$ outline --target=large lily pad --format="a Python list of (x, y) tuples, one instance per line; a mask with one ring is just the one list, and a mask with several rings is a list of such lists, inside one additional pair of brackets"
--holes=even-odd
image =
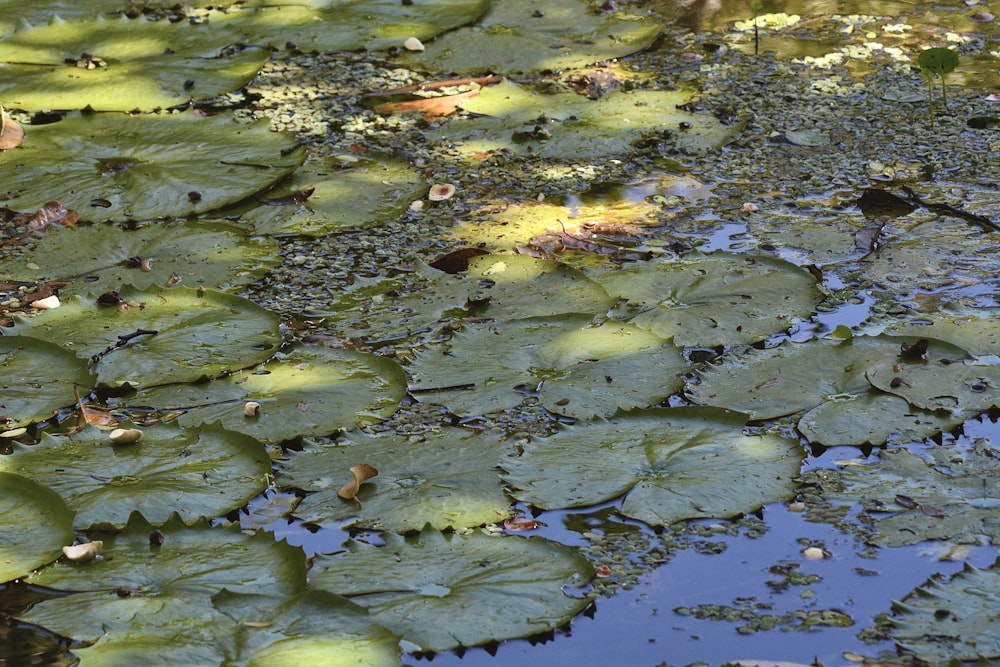
[(804, 480), (822, 489), (825, 500), (846, 504), (860, 502), (873, 520), (874, 533), (870, 541), (881, 546), (902, 546), (933, 539), (970, 544), (977, 544), (983, 534), (1000, 540), (1000, 497), (993, 482), (1000, 473), (997, 450), (985, 442), (977, 442), (970, 452), (958, 452), (951, 448), (933, 448), (927, 451), (931, 462), (903, 449), (891, 449), (880, 452), (878, 465), (859, 465), (853, 462), (841, 462), (838, 472), (815, 471), (804, 474)]
[(79, 529), (100, 526), (123, 527), (133, 511), (140, 511), (152, 524), (164, 523), (175, 513), (189, 523), (201, 518), (213, 518), (240, 507), (267, 488), (270, 478), (270, 460), (262, 445), (252, 437), (214, 427), (183, 431), (172, 425), (157, 425), (146, 429), (138, 442), (130, 445), (114, 445), (106, 433), (92, 427), (70, 437), (43, 434), (39, 445), (16, 447), (14, 454), (0, 458), (0, 468), (35, 479), (58, 492), (77, 512), (74, 526)]
[(89, 387), (95, 383), (95, 375), (87, 368), (87, 364), (70, 350), (57, 344), (26, 336), (2, 335), (0, 339), (0, 414), (3, 418), (4, 430), (49, 418), (56, 410), (74, 404), (74, 386)]
[[(294, 515), (309, 522), (330, 526), (349, 526), (404, 532), (418, 530), (426, 524), (438, 529), (472, 527), (501, 521), (509, 516), (511, 503), (497, 474), (497, 466), (502, 455), (509, 448), (489, 434), (471, 434), (454, 428), (420, 438), (393, 435), (373, 438), (352, 434), (347, 442), (308, 448), (301, 452), (290, 452), (290, 460), (277, 472), (276, 483), (280, 487), (301, 489), (309, 493), (295, 509)], [(363, 463), (373, 466), (380, 474), (362, 484), (356, 500), (342, 498), (337, 494), (341, 486), (352, 479), (350, 468)]]
[[(263, 366), (217, 379), (209, 383), (164, 386), (144, 391), (126, 400), (125, 408), (138, 415), (152, 410), (171, 415), (180, 412), (178, 420), (182, 425), (196, 427), (217, 421), (226, 428), (252, 436), (266, 443), (276, 443), (300, 437), (328, 435), (338, 430), (353, 428), (357, 422), (374, 419), (381, 420), (392, 416), (406, 392), (406, 378), (400, 366), (392, 359), (353, 350), (316, 346), (297, 345), (283, 351)], [(251, 401), (260, 404), (255, 414), (248, 415), (245, 410), (246, 403)]]
[(938, 312), (922, 314), (903, 321), (896, 321), (885, 325), (885, 333), (902, 336), (943, 340), (959, 347), (976, 356), (1000, 355), (1000, 313), (992, 309), (967, 309), (959, 307), (945, 309)]
[(249, 238), (245, 232), (232, 223), (178, 222), (145, 225), (133, 231), (110, 225), (67, 228), (55, 226), (36, 241), (32, 249), (16, 257), (4, 258), (7, 279), (30, 281), (57, 280), (78, 280), (73, 288), (76, 293), (99, 294), (136, 282), (165, 285), (174, 273), (181, 277), (185, 285), (225, 290), (251, 282), (261, 276), (267, 268), (277, 263), (277, 244), (259, 237)]
[(28, 478), (6, 472), (0, 472), (0, 514), (5, 518), (0, 524), (0, 583), (28, 574), (32, 570), (56, 559), (61, 555), (61, 547), (73, 543), (74, 537), (72, 530), (73, 514), (61, 497), (54, 491)]
[(652, 44), (661, 31), (661, 26), (653, 17), (624, 11), (594, 12), (593, 3), (577, 0), (547, 0), (541, 12), (539, 3), (528, 0), (494, 0), (487, 14), (474, 26), (454, 31), (426, 45), (426, 51), (410, 54), (405, 60), (410, 66), (447, 71), (464, 72), (486, 71), (511, 72), (558, 71), (616, 58), (643, 50)]
[(0, 97), (6, 106), (28, 110), (92, 108), (98, 110), (129, 111), (135, 109), (149, 110), (180, 105), (192, 99), (208, 99), (237, 88), (249, 81), (266, 61), (269, 54), (264, 48), (233, 48), (241, 40), (238, 34), (218, 22), (150, 21), (145, 18), (129, 19), (122, 14), (107, 18), (102, 16), (90, 21), (53, 19), (46, 25), (23, 24), (0, 41)]
[(511, 536), (489, 536), (477, 531), (467, 534), (444, 534), (429, 528), (408, 539), (390, 533), (383, 548), (351, 540), (348, 551), (330, 555), (317, 555), (309, 575), (310, 586), (335, 592), (367, 607), (375, 620), (425, 651), (438, 651), (542, 633), (564, 625), (590, 603), (588, 597), (571, 597), (568, 591), (589, 581), (594, 571), (589, 562), (576, 551), (543, 539)]
[(585, 315), (568, 315), (560, 317), (527, 319), (483, 324), (468, 324), (446, 344), (419, 352), (408, 369), (412, 375), (411, 390), (419, 400), (444, 405), (457, 414), (484, 414), (516, 406), (524, 397), (514, 389), (532, 391), (541, 383), (540, 401), (551, 411), (584, 417), (612, 415), (619, 407), (647, 407), (681, 388), (683, 382), (678, 374), (688, 366), (677, 349), (655, 336), (628, 324), (608, 322), (598, 327), (589, 327), (591, 318)]
[(232, 204), (264, 189), (293, 171), (304, 159), (304, 150), (296, 149), (293, 138), (270, 131), (266, 118), (251, 125), (235, 123), (229, 115), (200, 117), (192, 113), (158, 116), (132, 116), (111, 113), (72, 115), (59, 122), (26, 128), (29, 138), (17, 151), (9, 151), (0, 156), (6, 175), (4, 188), (13, 194), (6, 205), (15, 210), (33, 212), (51, 200), (57, 200), (70, 209), (77, 211), (82, 219), (96, 222), (180, 218)]
[(963, 350), (956, 348), (949, 354), (927, 354), (926, 358), (918, 360), (908, 360), (904, 363), (888, 363), (884, 361), (869, 368), (866, 375), (872, 385), (882, 390), (899, 396), (916, 406), (929, 410), (936, 410), (960, 416), (983, 411), (1000, 403), (1000, 366), (989, 362), (981, 362), (968, 356)]
[(95, 299), (73, 298), (60, 307), (32, 318), (18, 321), (13, 331), (69, 347), (82, 356), (102, 355), (96, 365), (99, 383), (110, 386), (146, 387), (176, 382), (192, 382), (254, 365), (272, 357), (281, 341), (279, 317), (246, 299), (223, 293), (181, 287), (141, 290), (128, 287), (120, 289), (121, 307), (98, 305)]
[(405, 211), (412, 201), (419, 199), (426, 187), (424, 180), (419, 171), (395, 158), (330, 158), (306, 164), (281, 185), (258, 198), (261, 202), (241, 215), (243, 221), (252, 224), (257, 233), (270, 234), (323, 235), (346, 229), (366, 227), (398, 215)]
[(726, 519), (792, 495), (803, 454), (796, 441), (772, 435), (748, 436), (742, 433), (746, 415), (713, 408), (682, 407), (622, 413), (605, 422), (565, 428), (552, 437), (535, 439), (524, 447), (523, 456), (503, 461), (507, 480), (514, 488), (514, 497), (544, 509), (590, 506), (624, 495), (621, 513), (659, 527), (685, 519), (711, 517)]
[(423, 0), (411, 3), (403, 3), (396, 0), (309, 0), (302, 2), (263, 0), (251, 0), (246, 6), (259, 8), (240, 12), (236, 19), (246, 40), (252, 43), (269, 43), (280, 47), (290, 40), (300, 49), (317, 51), (401, 49), (406, 39), (412, 37), (427, 41), (448, 30), (474, 21), (482, 15), (490, 5), (489, 0)]
[(812, 274), (790, 263), (771, 257), (717, 252), (711, 254), (635, 263), (616, 270), (591, 275), (612, 295), (627, 299), (633, 312), (630, 321), (665, 338), (672, 338), (677, 346), (715, 346), (753, 343), (788, 328), (795, 320), (807, 318), (822, 297)]
[(989, 569), (978, 569), (966, 563), (964, 570), (945, 582), (933, 577), (920, 586), (904, 601), (894, 602), (891, 635), (899, 646), (926, 664), (987, 663), (1000, 659), (1000, 633), (996, 621), (996, 610), (1000, 602), (1000, 573), (997, 562)]
[(679, 110), (678, 106), (690, 100), (690, 94), (669, 91), (614, 91), (595, 101), (574, 93), (538, 94), (511, 82), (505, 81), (497, 85), (484, 88), (475, 98), (462, 104), (464, 110), (484, 117), (451, 120), (428, 135), (455, 144), (454, 148), (464, 153), (481, 153), (502, 149), (523, 155), (535, 155), (545, 158), (594, 159), (609, 156), (619, 157), (634, 152), (634, 144), (647, 134), (669, 128), (671, 134), (662, 136), (664, 149), (685, 153), (699, 153), (720, 147), (733, 139), (743, 129), (741, 124), (725, 126), (713, 117)]

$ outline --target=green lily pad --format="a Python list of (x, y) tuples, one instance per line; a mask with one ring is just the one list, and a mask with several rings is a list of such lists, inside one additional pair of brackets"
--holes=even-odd
[(229, 114), (203, 118), (191, 113), (157, 116), (132, 116), (111, 113), (71, 115), (58, 123), (25, 127), (28, 138), (18, 150), (1, 154), (0, 163), (7, 173), (4, 188), (13, 194), (6, 206), (24, 212), (33, 212), (52, 199), (79, 213), (82, 219), (96, 222), (180, 218), (229, 205), (264, 189), (291, 173), (305, 157), (292, 138), (269, 130), (269, 120), (263, 119), (251, 125), (235, 123)]
[[(437, 529), (473, 527), (501, 521), (511, 515), (510, 504), (496, 470), (501, 455), (509, 448), (487, 434), (472, 434), (454, 428), (421, 437), (387, 436), (372, 438), (351, 433), (346, 443), (310, 447), (301, 452), (290, 452), (290, 459), (276, 474), (276, 484), (281, 488), (295, 488), (309, 493), (294, 510), (294, 515), (308, 522), (329, 526), (350, 526), (402, 533), (421, 529), (426, 523)], [(349, 468), (362, 463), (374, 466), (380, 473), (362, 485), (356, 501), (339, 497), (338, 489), (353, 479)]]
[(547, 0), (543, 6), (529, 0), (494, 0), (485, 16), (473, 26), (453, 31), (427, 44), (425, 51), (408, 54), (402, 61), (412, 67), (442, 71), (467, 72), (485, 71), (502, 72), (519, 72), (560, 71), (616, 58), (640, 51), (650, 46), (661, 32), (661, 25), (651, 16), (622, 11), (595, 12), (591, 3), (580, 0)]
[(812, 471), (803, 475), (803, 481), (823, 489), (826, 500), (842, 504), (860, 502), (872, 520), (874, 532), (870, 540), (880, 546), (904, 546), (932, 539), (967, 544), (978, 544), (983, 534), (1000, 540), (1000, 498), (992, 481), (1000, 472), (997, 451), (987, 442), (977, 442), (970, 452), (959, 452), (951, 448), (933, 448), (928, 451), (930, 462), (901, 448), (880, 451), (878, 465), (860, 465), (855, 462), (842, 462), (836, 471)]
[(946, 341), (963, 349), (976, 356), (1000, 355), (1000, 314), (997, 310), (954, 308), (949, 308), (938, 312), (925, 314), (902, 321), (891, 322), (885, 328), (885, 333), (900, 336), (934, 339)]
[(1000, 656), (1000, 634), (996, 622), (996, 610), (1000, 602), (1000, 570), (995, 562), (989, 569), (979, 569), (967, 563), (962, 571), (945, 582), (934, 576), (917, 588), (903, 601), (893, 602), (892, 639), (904, 650), (926, 664), (939, 665), (996, 661)]
[(0, 472), (0, 512), (5, 519), (0, 525), (0, 583), (26, 575), (32, 570), (52, 561), (61, 555), (61, 547), (72, 544), (75, 538), (72, 531), (73, 513), (56, 492), (28, 478), (6, 472)]
[(175, 513), (189, 523), (201, 518), (213, 518), (238, 508), (266, 489), (270, 480), (270, 460), (262, 445), (251, 437), (214, 426), (184, 431), (171, 424), (144, 428), (140, 441), (129, 445), (114, 445), (104, 431), (91, 427), (73, 436), (53, 436), (43, 433), (40, 444), (32, 446), (16, 446), (13, 454), (0, 458), (0, 466), (7, 471), (27, 476), (47, 485), (61, 495), (77, 512), (74, 524), (78, 529), (100, 526), (123, 527), (133, 511), (139, 511), (154, 524), (164, 523)]
[(3, 258), (9, 279), (34, 282), (49, 280), (76, 280), (73, 292), (97, 295), (136, 282), (165, 285), (175, 273), (186, 285), (225, 290), (252, 282), (278, 261), (277, 244), (259, 237), (251, 238), (233, 223), (178, 222), (146, 225), (132, 231), (109, 225), (51, 228), (27, 251), (21, 250), (17, 257)]
[(593, 575), (593, 566), (576, 551), (541, 538), (523, 538), (515, 536), (489, 536), (478, 531), (467, 534), (443, 533), (427, 528), (415, 537), (405, 538), (388, 533), (383, 548), (352, 540), (347, 551), (330, 555), (317, 555), (309, 574), (309, 586), (338, 593), (368, 608), (372, 618), (424, 651), (441, 651), (463, 646), (472, 646), (550, 631), (567, 623), (590, 603), (589, 598), (569, 595), (573, 588), (587, 583)]
[(359, 665), (374, 667), (396, 667), (400, 666), (399, 637), (370, 618), (366, 609), (341, 597), (322, 590), (306, 591), (300, 595), (277, 603), (271, 596), (236, 594), (224, 590), (213, 597), (213, 606), (243, 626), (245, 634), (241, 654), (246, 657), (246, 667), (294, 667), (305, 664), (344, 667)]
[(679, 390), (683, 382), (677, 374), (688, 367), (682, 356), (674, 347), (655, 336), (627, 324), (609, 322), (599, 327), (588, 327), (592, 319), (584, 314), (467, 325), (446, 344), (419, 351), (409, 369), (411, 376), (410, 391), (421, 401), (442, 404), (457, 414), (486, 414), (518, 405), (523, 399), (523, 391), (532, 392), (541, 382), (540, 399), (543, 405), (556, 412), (584, 417), (596, 415), (609, 416), (620, 407), (648, 406)]
[[(244, 535), (237, 526), (211, 526), (204, 520), (190, 526), (177, 516), (156, 527), (135, 511), (122, 532), (90, 534), (104, 542), (102, 558), (83, 563), (61, 561), (32, 575), (30, 583), (62, 591), (79, 592), (107, 592), (123, 588), (145, 596), (188, 595), (214, 595), (224, 589), (231, 592), (272, 596), (278, 598), (304, 591), (306, 562), (302, 549), (274, 539), (270, 533), (261, 531), (251, 536)], [(162, 546), (150, 545), (150, 534), (157, 529), (164, 534)]]
[(691, 100), (688, 93), (661, 91), (612, 91), (595, 101), (573, 93), (537, 94), (506, 80), (497, 85), (486, 87), (473, 99), (462, 104), (462, 108), (471, 113), (483, 116), (469, 119), (454, 119), (428, 133), (429, 137), (455, 145), (450, 147), (466, 154), (488, 152), (503, 148), (519, 155), (533, 155), (545, 158), (593, 159), (610, 156), (620, 157), (636, 151), (633, 144), (649, 133), (658, 132), (665, 149), (685, 153), (700, 153), (721, 147), (738, 135), (744, 123), (725, 126), (711, 116), (681, 111), (677, 107)]
[(74, 297), (58, 308), (29, 319), (20, 319), (12, 330), (71, 348), (79, 354), (91, 357), (103, 354), (96, 364), (99, 383), (108, 386), (147, 387), (177, 382), (190, 382), (218, 376), (265, 361), (273, 355), (281, 341), (279, 317), (246, 299), (223, 293), (181, 287), (140, 290), (124, 286), (119, 293), (126, 307), (101, 306), (93, 299)]
[(715, 346), (753, 343), (788, 328), (795, 320), (807, 318), (822, 297), (814, 277), (805, 270), (785, 261), (770, 257), (717, 252), (711, 254), (636, 263), (615, 270), (591, 274), (592, 278), (602, 284), (608, 293), (628, 299), (630, 321), (642, 328), (647, 328), (663, 338), (672, 338), (677, 346)]
[(420, 198), (427, 187), (420, 172), (399, 160), (387, 157), (355, 158), (337, 157), (307, 163), (288, 180), (257, 198), (256, 206), (242, 213), (241, 220), (252, 225), (257, 233), (270, 234), (323, 235), (346, 229), (364, 228), (404, 213), (412, 201)]
[(490, 5), (489, 0), (422, 0), (408, 4), (392, 0), (309, 0), (305, 2), (275, 2), (271, 0), (251, 0), (235, 18), (245, 39), (250, 43), (283, 45), (290, 39), (300, 49), (307, 51), (368, 50), (402, 49), (405, 40), (412, 37), (427, 41), (449, 30), (474, 21), (482, 15)]
[(900, 397), (872, 389), (866, 392), (854, 394), (841, 394), (834, 399), (826, 400), (806, 412), (798, 422), (797, 429), (811, 442), (829, 446), (842, 445), (860, 446), (867, 444), (878, 446), (888, 442), (908, 442), (917, 441), (951, 429), (961, 424), (969, 415), (955, 415), (916, 408)]
[[(194, 428), (217, 421), (225, 428), (252, 436), (266, 443), (276, 443), (300, 437), (327, 435), (342, 429), (352, 429), (358, 421), (386, 419), (394, 413), (406, 392), (406, 377), (400, 366), (392, 359), (348, 349), (338, 349), (320, 345), (314, 346), (297, 345), (283, 351), (262, 366), (219, 378), (209, 383), (163, 386), (139, 392), (136, 396), (125, 399), (124, 409), (138, 416), (151, 410), (168, 414), (183, 412), (176, 418), (180, 424)], [(256, 415), (246, 415), (245, 406), (250, 401), (260, 404)]]
[[(904, 361), (900, 354), (902, 344), (916, 342), (913, 338), (882, 336), (854, 336), (846, 340), (814, 339), (804, 343), (786, 342), (775, 347), (742, 355), (728, 355), (721, 363), (698, 370), (700, 381), (685, 388), (686, 395), (696, 403), (730, 408), (748, 413), (754, 420), (771, 419), (816, 407), (825, 402), (843, 403), (847, 411), (851, 410), (850, 400), (869, 392), (871, 386), (865, 374), (868, 369), (883, 363), (892, 365)], [(927, 353), (933, 357), (963, 354), (960, 349), (940, 341), (931, 341)]]
[(903, 398), (913, 405), (929, 410), (935, 410), (958, 416), (967, 416), (971, 413), (977, 413), (1000, 404), (1000, 365), (971, 358), (961, 349), (956, 348), (949, 354), (934, 354), (929, 351), (925, 360), (908, 360), (904, 363), (881, 362), (869, 368), (865, 375), (874, 387)]
[(55, 109), (73, 110), (86, 108), (111, 111), (150, 110), (181, 105), (193, 99), (209, 99), (240, 87), (249, 81), (267, 60), (269, 53), (260, 47), (233, 48), (241, 39), (236, 32), (217, 21), (198, 22), (138, 19), (130, 19), (122, 15), (107, 17), (99, 15), (97, 19), (65, 21), (55, 17), (46, 25), (23, 24), (0, 40), (0, 97), (6, 106), (31, 111)]
[(772, 435), (752, 436), (742, 435), (746, 415), (716, 408), (681, 407), (621, 413), (604, 422), (565, 428), (552, 437), (535, 439), (524, 446), (523, 456), (504, 460), (505, 478), (514, 488), (514, 497), (544, 509), (590, 506), (625, 495), (620, 512), (658, 527), (693, 518), (725, 518), (752, 511), (767, 503), (791, 497), (803, 454), (796, 441)]
[[(102, 557), (83, 563), (60, 561), (32, 575), (31, 583), (75, 594), (39, 602), (20, 619), (40, 625), (60, 635), (88, 643), (101, 640), (89, 650), (87, 664), (221, 664), (218, 654), (231, 658), (241, 633), (239, 625), (213, 607), (211, 598), (224, 590), (236, 594), (268, 596), (276, 605), (305, 591), (306, 560), (301, 548), (274, 541), (270, 533), (262, 531), (249, 538), (236, 527), (211, 527), (205, 522), (188, 527), (176, 516), (154, 532), (154, 527), (135, 512), (123, 532), (91, 535), (103, 541)], [(136, 658), (136, 649), (157, 650), (162, 663)], [(185, 641), (176, 641), (180, 633)]]
[(92, 387), (96, 377), (87, 367), (86, 362), (78, 357), (71, 351), (57, 344), (26, 336), (10, 335), (6, 333), (0, 336), (0, 414), (4, 431), (49, 418), (59, 409), (71, 405), (76, 401), (73, 392), (74, 386)]

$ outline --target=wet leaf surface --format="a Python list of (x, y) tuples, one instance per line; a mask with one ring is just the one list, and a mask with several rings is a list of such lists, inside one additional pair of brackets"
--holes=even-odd
[(0, 529), (0, 582), (5, 582), (27, 575), (33, 570), (57, 559), (61, 554), (61, 547), (73, 541), (73, 513), (59, 495), (49, 488), (30, 478), (8, 472), (0, 472), (0, 511), (5, 519)]
[(0, 338), (0, 374), (3, 390), (0, 402), (3, 430), (49, 418), (57, 410), (74, 404), (74, 386), (90, 387), (96, 378), (88, 368), (86, 362), (60, 345), (25, 336), (11, 335), (5, 332)]

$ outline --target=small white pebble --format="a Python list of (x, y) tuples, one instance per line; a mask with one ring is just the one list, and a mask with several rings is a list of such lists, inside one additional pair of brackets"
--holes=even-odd
[(825, 558), (825, 555), (823, 549), (816, 547), (807, 547), (803, 552), (803, 554), (807, 559), (818, 560)]
[(30, 307), (40, 310), (45, 310), (57, 308), (61, 305), (59, 298), (55, 295), (51, 295), (51, 296), (31, 302)]
[(789, 503), (788, 507), (789, 511), (798, 513), (804, 511), (805, 507), (805, 503), (802, 501), (795, 501), (790, 503)]
[(425, 47), (419, 39), (415, 37), (411, 37), (404, 41), (404, 48), (410, 51), (424, 51)]
[(74, 562), (86, 562), (91, 560), (97, 556), (103, 546), (103, 541), (98, 540), (87, 543), (62, 547), (62, 551), (67, 560)]

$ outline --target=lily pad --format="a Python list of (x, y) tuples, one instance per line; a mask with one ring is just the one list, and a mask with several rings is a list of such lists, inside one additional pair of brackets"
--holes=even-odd
[(374, 667), (396, 667), (400, 665), (398, 637), (369, 617), (366, 609), (339, 596), (320, 590), (307, 591), (296, 597), (276, 602), (273, 597), (262, 595), (240, 595), (224, 590), (213, 597), (214, 606), (242, 625), (245, 638), (241, 654), (247, 656), (246, 667), (294, 667), (304, 664), (344, 667), (359, 665)]
[(661, 26), (653, 17), (620, 10), (601, 12), (593, 12), (592, 4), (581, 0), (547, 0), (543, 6), (529, 0), (494, 0), (485, 16), (473, 26), (456, 30), (429, 43), (424, 51), (408, 55), (403, 61), (413, 67), (459, 72), (491, 71), (496, 72), (519, 72), (560, 71), (616, 58), (640, 51), (650, 46), (661, 32)]
[[(124, 401), (125, 410), (137, 416), (152, 411), (171, 416), (179, 412), (178, 422), (184, 426), (197, 427), (217, 421), (224, 427), (256, 438), (266, 443), (276, 443), (300, 437), (328, 435), (338, 430), (353, 428), (358, 421), (386, 419), (394, 413), (406, 392), (406, 378), (400, 366), (392, 359), (354, 350), (300, 345), (284, 350), (264, 365), (220, 378), (208, 383), (163, 386), (140, 392)], [(258, 403), (258, 408), (248, 415), (247, 402)]]
[(535, 439), (524, 446), (523, 456), (503, 461), (515, 498), (544, 509), (590, 506), (625, 495), (620, 512), (657, 527), (692, 518), (725, 518), (752, 511), (767, 503), (792, 496), (803, 453), (796, 441), (772, 435), (748, 436), (741, 433), (746, 420), (743, 414), (715, 408), (681, 407), (621, 413), (604, 422), (564, 428), (552, 437)]
[(56, 492), (28, 478), (6, 472), (0, 472), (0, 512), (5, 519), (0, 525), (0, 583), (26, 575), (32, 570), (56, 559), (61, 555), (61, 547), (71, 544), (75, 538), (72, 531), (73, 513)]
[[(699, 370), (700, 382), (688, 385), (684, 393), (696, 403), (730, 408), (748, 413), (754, 420), (771, 419), (815, 407), (825, 402), (842, 403), (845, 410), (851, 410), (850, 401), (859, 395), (867, 394), (871, 386), (865, 374), (867, 370), (880, 364), (896, 364), (903, 360), (900, 354), (902, 344), (916, 342), (913, 338), (882, 336), (854, 336), (846, 340), (814, 339), (804, 343), (785, 342), (775, 347), (742, 355), (728, 355), (721, 363)], [(927, 354), (934, 357), (963, 354), (960, 349), (940, 341), (930, 341)]]
[(57, 344), (26, 336), (12, 335), (0, 335), (0, 414), (3, 418), (3, 430), (14, 428), (51, 417), (58, 409), (72, 405), (75, 399), (73, 391), (74, 386), (92, 387), (96, 377), (87, 367), (86, 362), (78, 357), (71, 351)]
[(812, 274), (790, 263), (772, 257), (717, 252), (711, 254), (636, 263), (617, 270), (591, 274), (612, 295), (628, 299), (630, 321), (642, 328), (647, 328), (663, 338), (672, 338), (677, 346), (715, 346), (753, 343), (788, 328), (796, 320), (807, 318), (822, 297)]
[(240, 87), (250, 80), (267, 60), (269, 53), (262, 48), (232, 46), (242, 41), (237, 33), (218, 22), (151, 21), (146, 18), (130, 19), (122, 14), (109, 17), (102, 16), (90, 21), (53, 19), (46, 25), (23, 24), (0, 40), (0, 97), (8, 107), (34, 111), (53, 109), (74, 110), (86, 107), (104, 111), (150, 110), (180, 105), (194, 99), (209, 99)]
[(971, 358), (962, 350), (955, 348), (950, 354), (934, 355), (929, 351), (925, 359), (908, 360), (904, 363), (889, 363), (884, 361), (869, 368), (866, 375), (872, 385), (886, 392), (902, 397), (910, 403), (927, 410), (936, 410), (958, 416), (967, 416), (971, 413), (977, 413), (1000, 404), (1000, 365)]
[(946, 341), (963, 349), (976, 356), (1000, 355), (1000, 314), (995, 310), (980, 309), (948, 308), (939, 312), (923, 314), (901, 322), (892, 322), (885, 326), (885, 333), (919, 339), (926, 338)]
[(27, 251), (21, 250), (19, 256), (3, 259), (8, 279), (36, 282), (46, 280), (76, 280), (74, 292), (97, 295), (136, 282), (166, 285), (174, 273), (187, 285), (226, 290), (251, 282), (261, 276), (267, 268), (277, 263), (277, 244), (259, 237), (249, 238), (243, 230), (231, 223), (209, 223), (181, 222), (146, 225), (132, 231), (109, 225), (51, 228)]
[(33, 212), (52, 199), (79, 213), (82, 219), (96, 222), (180, 218), (232, 204), (266, 188), (291, 173), (304, 160), (304, 150), (295, 148), (294, 138), (270, 131), (267, 118), (250, 125), (235, 123), (229, 114), (202, 118), (192, 113), (157, 116), (132, 116), (110, 113), (72, 115), (57, 123), (26, 127), (29, 138), (19, 150), (6, 152), (0, 158), (7, 174), (4, 187), (13, 194), (6, 205), (18, 211)]
[(860, 465), (854, 462), (842, 462), (837, 472), (819, 471), (805, 473), (804, 482), (823, 488), (825, 500), (843, 504), (860, 502), (873, 521), (874, 533), (870, 541), (880, 546), (902, 546), (933, 539), (966, 544), (977, 544), (983, 534), (1000, 540), (1000, 498), (992, 481), (1000, 474), (997, 451), (986, 442), (977, 442), (969, 452), (958, 452), (951, 448), (933, 448), (928, 450), (929, 462), (903, 448), (880, 451), (878, 465)]
[(254, 207), (242, 213), (241, 220), (252, 225), (257, 233), (270, 234), (323, 235), (343, 230), (367, 227), (403, 213), (412, 201), (420, 198), (426, 188), (423, 178), (419, 171), (395, 158), (330, 158), (307, 163), (280, 186), (258, 197)]
[[(347, 526), (403, 532), (418, 530), (427, 524), (437, 529), (473, 527), (501, 521), (510, 516), (510, 501), (496, 471), (500, 456), (509, 448), (487, 433), (473, 434), (455, 429), (447, 429), (421, 438), (401, 436), (363, 437), (352, 433), (346, 443), (310, 447), (301, 452), (290, 452), (290, 460), (277, 472), (276, 483), (281, 488), (295, 488), (309, 493), (294, 510), (294, 515), (308, 522), (329, 526)], [(361, 462), (375, 467), (380, 473), (362, 485), (356, 501), (340, 497), (338, 488), (352, 477), (348, 469)]]
[(599, 327), (588, 327), (592, 318), (585, 315), (567, 315), (556, 318), (536, 318), (484, 324), (468, 324), (446, 344), (419, 351), (408, 369), (412, 377), (410, 390), (419, 400), (444, 405), (457, 414), (486, 414), (518, 405), (523, 399), (523, 391), (532, 392), (541, 383), (540, 402), (553, 411), (580, 416), (611, 415), (620, 407), (649, 406), (679, 389), (683, 383), (677, 374), (688, 367), (680, 353), (668, 343), (629, 324), (607, 323)]
[(619, 157), (635, 152), (633, 144), (649, 133), (658, 132), (665, 150), (684, 153), (701, 153), (723, 146), (740, 133), (743, 123), (726, 126), (711, 116), (681, 111), (676, 107), (690, 101), (690, 94), (670, 91), (612, 91), (596, 101), (573, 93), (539, 94), (506, 80), (497, 85), (486, 87), (474, 98), (461, 104), (466, 111), (481, 117), (451, 120), (428, 134), (431, 138), (455, 144), (453, 148), (465, 153), (485, 153), (499, 149), (509, 150), (516, 154), (553, 158), (593, 159), (610, 156)]
[(372, 618), (424, 651), (439, 651), (537, 634), (563, 626), (590, 603), (589, 597), (569, 595), (573, 588), (588, 583), (594, 572), (589, 562), (574, 550), (543, 539), (512, 536), (489, 536), (481, 532), (444, 534), (428, 528), (415, 537), (405, 538), (388, 533), (383, 548), (352, 540), (347, 551), (331, 555), (317, 555), (309, 574), (309, 586), (337, 593), (367, 607)]
[(265, 361), (273, 355), (281, 341), (279, 317), (246, 299), (223, 293), (181, 287), (140, 290), (124, 286), (120, 291), (120, 306), (101, 306), (93, 299), (74, 297), (58, 308), (29, 319), (19, 320), (13, 330), (71, 348), (82, 356), (102, 355), (96, 363), (99, 383), (108, 386), (147, 387), (177, 382), (190, 382), (218, 376)]
[(1000, 632), (997, 627), (995, 614), (1000, 601), (1000, 573), (997, 562), (989, 569), (979, 569), (966, 563), (963, 571), (946, 581), (933, 577), (917, 588), (905, 600), (893, 603), (893, 611), (891, 636), (899, 646), (922, 662), (938, 665), (996, 661), (1000, 656)]
[(42, 434), (41, 443), (33, 446), (16, 446), (14, 454), (0, 458), (0, 466), (7, 471), (27, 476), (47, 485), (61, 495), (77, 512), (74, 526), (79, 529), (100, 526), (123, 527), (133, 511), (139, 511), (153, 524), (164, 523), (175, 513), (190, 524), (199, 518), (213, 518), (240, 507), (267, 488), (270, 478), (270, 460), (262, 445), (251, 437), (222, 429), (216, 426), (184, 431), (172, 425), (157, 425), (145, 429), (139, 442), (128, 445), (114, 445), (105, 432), (92, 427), (70, 437)]
[(236, 18), (245, 39), (251, 43), (284, 45), (290, 38), (298, 48), (306, 51), (369, 50), (402, 49), (406, 39), (412, 37), (427, 40), (462, 25), (473, 22), (483, 14), (491, 4), (488, 0), (423, 0), (411, 3), (403, 3), (396, 0), (308, 0), (304, 2), (276, 2), (272, 0), (250, 0)]

